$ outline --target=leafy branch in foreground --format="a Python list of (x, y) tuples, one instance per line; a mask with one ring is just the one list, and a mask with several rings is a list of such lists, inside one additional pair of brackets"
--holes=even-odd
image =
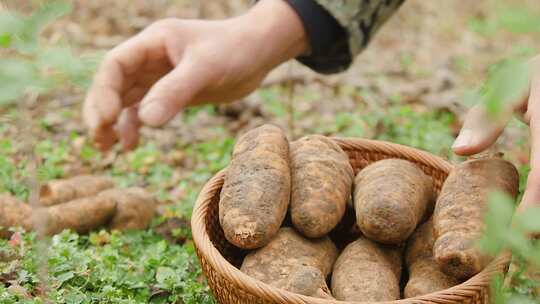
[(497, 255), (504, 251), (510, 251), (513, 256), (513, 267), (505, 284), (502, 278), (496, 278), (493, 284), (495, 303), (499, 304), (510, 303), (540, 303), (540, 276), (535, 278), (535, 272), (540, 273), (540, 242), (529, 236), (540, 234), (540, 208), (533, 208), (524, 213), (513, 215), (515, 207), (513, 201), (504, 194), (496, 192), (491, 194), (486, 220), (486, 229), (485, 234), (480, 243), (481, 248), (486, 252), (492, 255)]
[(28, 94), (35, 95), (47, 93), (62, 85), (86, 86), (97, 62), (98, 56), (81, 56), (74, 54), (70, 47), (48, 41), (41, 35), (44, 28), (52, 22), (69, 13), (73, 9), (70, 3), (61, 1), (45, 2), (33, 13), (27, 16), (13, 11), (0, 11), (0, 53), (2, 57), (0, 61), (0, 106), (12, 103)]

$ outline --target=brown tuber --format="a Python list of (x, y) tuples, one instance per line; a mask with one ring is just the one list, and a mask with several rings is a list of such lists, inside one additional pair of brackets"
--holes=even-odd
[(11, 196), (7, 195), (0, 195), (0, 238), (7, 238), (11, 237), (12, 233), (8, 228), (15, 227), (20, 227), (26, 230), (31, 230), (32, 224), (31, 216), (32, 214), (32, 210), (31, 206), (25, 203), (19, 201), (15, 198)]
[(433, 217), (434, 223), (435, 243), (433, 251), (435, 259), (442, 271), (454, 277), (462, 280), (467, 279), (481, 271), (493, 258), (482, 253), (476, 245), (484, 230), (484, 217), (487, 206), (489, 193), (494, 190), (503, 191), (515, 199), (518, 193), (519, 183), (519, 175), (515, 167), (510, 163), (500, 158), (494, 157), (481, 158), (469, 160), (458, 165), (451, 171), (443, 186), (436, 205)]
[(305, 137), (291, 144), (291, 179), (292, 183), (291, 202), (291, 215), (293, 224), (296, 229), (306, 236), (314, 238), (325, 236), (339, 223), (345, 212), (347, 201), (350, 197), (354, 174), (347, 155), (337, 144), (327, 137), (314, 135)]
[(145, 229), (149, 227), (155, 214), (156, 207), (156, 203), (152, 195), (151, 195), (141, 188), (129, 188), (127, 189), (112, 189), (101, 192), (98, 196), (104, 199), (110, 199), (116, 203), (116, 211), (110, 222), (108, 224), (108, 228), (120, 230), (128, 230)]
[(41, 187), (40, 192), (40, 200), (39, 202), (41, 206), (50, 206), (67, 202), (76, 199), (95, 195), (104, 190), (114, 187), (114, 181), (109, 177), (103, 176), (82, 175), (66, 179), (62, 179), (51, 181)]
[(316, 239), (306, 239), (291, 228), (281, 228), (278, 233), (267, 245), (248, 254), (245, 258), (241, 267), (241, 271), (252, 277), (275, 287), (309, 296), (324, 298), (331, 298), (325, 279), (330, 273), (338, 253), (336, 247), (328, 237)]
[(231, 162), (227, 170), (221, 194), (219, 205), (219, 219), (227, 240), (238, 247), (248, 249), (258, 248), (267, 244), (277, 233), (285, 217), (290, 200), (291, 178), (289, 163), (289, 147), (288, 142), (282, 130), (276, 126), (264, 125), (245, 133), (237, 142), (234, 148)]
[(376, 241), (387, 244), (398, 244), (406, 240), (414, 231), (417, 226), (433, 208), (433, 180), (428, 176), (413, 163), (405, 160), (397, 159), (388, 159), (375, 162), (359, 172), (355, 179), (354, 203), (358, 226), (365, 236)]
[(362, 237), (347, 246), (338, 258), (335, 264), (332, 276), (332, 291), (335, 298), (342, 301), (356, 301), (369, 302), (398, 300), (400, 297), (400, 281), (402, 265), (401, 256), (401, 249), (376, 243), (364, 237)]
[[(40, 217), (44, 217), (45, 229), (42, 233), (49, 235), (53, 235), (59, 233), (65, 229), (70, 229), (80, 233), (86, 233), (93, 229), (106, 224), (114, 215), (117, 205), (114, 199), (98, 195), (96, 196), (80, 198), (66, 203), (49, 207), (43, 207), (34, 209), (34, 216)], [(35, 227), (39, 229), (41, 227)]]
[(405, 298), (420, 296), (449, 288), (458, 284), (460, 282), (454, 278), (443, 273), (439, 268), (433, 257), (433, 247), (434, 243), (433, 226), (433, 221), (429, 220), (418, 228), (411, 237), (408, 242), (405, 261), (409, 272), (409, 278), (404, 291)]

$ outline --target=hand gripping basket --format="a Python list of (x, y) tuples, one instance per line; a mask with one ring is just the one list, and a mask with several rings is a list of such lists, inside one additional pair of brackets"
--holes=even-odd
[[(207, 278), (210, 287), (219, 303), (228, 304), (244, 303), (248, 304), (263, 303), (310, 304), (353, 303), (314, 298), (291, 293), (282, 289), (278, 289), (245, 275), (238, 269), (246, 253), (227, 242), (219, 223), (218, 212), (218, 206), (220, 191), (223, 184), (224, 170), (215, 175), (204, 187), (197, 200), (192, 217), (192, 233), (197, 252), (203, 271)], [(425, 172), (433, 178), (438, 193), (452, 165), (441, 158), (419, 150), (396, 144), (372, 140), (358, 139), (334, 138), (347, 154), (356, 173), (370, 163), (387, 158), (399, 158), (411, 161), (419, 165)], [(510, 255), (504, 254), (495, 260), (483, 271), (467, 281), (449, 289), (418, 297), (388, 302), (398, 304), (421, 303), (489, 303), (489, 292), (490, 280), (494, 275), (505, 273), (510, 259)]]

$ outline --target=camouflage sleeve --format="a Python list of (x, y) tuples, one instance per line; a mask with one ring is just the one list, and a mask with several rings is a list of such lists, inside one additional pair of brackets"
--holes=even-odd
[(361, 52), (368, 44), (371, 38), (382, 24), (400, 7), (404, 0), (286, 0), (303, 21), (308, 36), (309, 36), (312, 52), (309, 56), (301, 56), (298, 60), (317, 72), (328, 74), (344, 71), (350, 66), (355, 56)]
[(402, 5), (405, 0), (286, 0), (299, 16), (303, 23), (310, 40), (311, 48), (311, 55), (296, 58), (301, 62), (317, 72), (327, 74), (340, 72), (346, 70), (351, 64), (353, 60), (368, 44), (370, 40), (376, 32), (395, 11)]
[(403, 4), (404, 0), (315, 0), (318, 4), (326, 9), (339, 23), (347, 31), (349, 40), (349, 48), (350, 52), (353, 57), (362, 51), (367, 45), (372, 37), (380, 27), (399, 7)]

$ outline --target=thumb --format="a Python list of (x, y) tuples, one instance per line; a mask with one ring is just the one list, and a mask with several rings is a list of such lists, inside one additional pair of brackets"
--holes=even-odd
[(478, 104), (469, 110), (467, 114), (462, 128), (452, 147), (455, 153), (459, 155), (470, 155), (475, 154), (484, 150), (493, 144), (501, 134), (504, 128), (511, 118), (512, 113), (501, 115), (497, 115), (500, 117), (493, 117), (488, 113), (486, 109), (482, 104)]
[(195, 70), (192, 63), (183, 62), (153, 85), (142, 101), (138, 113), (140, 120), (145, 124), (155, 127), (161, 126), (171, 119), (188, 105), (192, 103), (193, 99), (200, 91), (206, 82), (206, 78)]

